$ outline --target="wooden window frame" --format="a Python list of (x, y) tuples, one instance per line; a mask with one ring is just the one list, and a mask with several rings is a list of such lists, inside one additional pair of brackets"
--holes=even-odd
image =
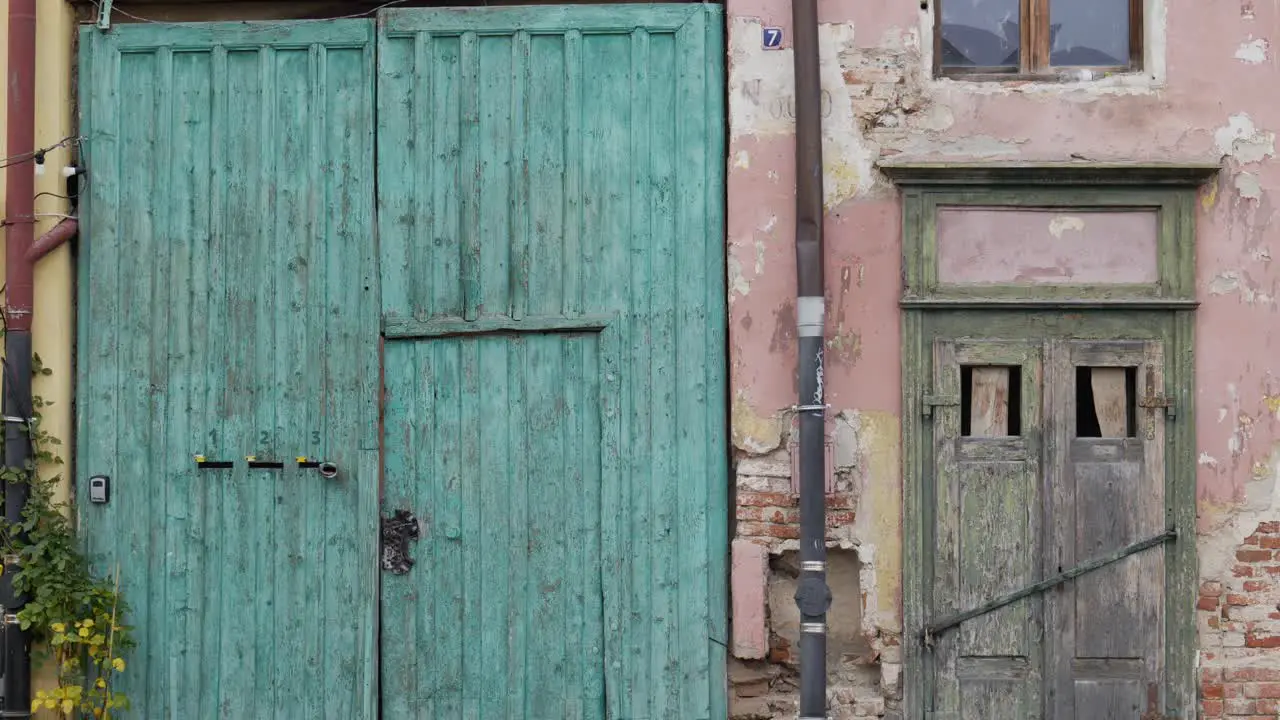
[[(1198, 189), (1216, 176), (1219, 166), (1207, 164), (991, 163), (883, 163), (879, 167), (899, 187), (902, 206), (903, 297), (902, 330), (903, 655), (904, 659), (903, 720), (929, 720), (921, 633), (928, 599), (925, 595), (927, 558), (925, 509), (931, 499), (926, 463), (932, 454), (932, 421), (926, 417), (925, 398), (933, 390), (933, 340), (941, 338), (988, 338), (1027, 343), (1051, 343), (1055, 337), (1088, 340), (1153, 340), (1163, 344), (1165, 393), (1174, 403), (1177, 419), (1165, 427), (1165, 516), (1178, 538), (1165, 546), (1165, 682), (1163, 693), (1173, 717), (1193, 717), (1196, 711), (1196, 650), (1198, 643), (1194, 605), (1198, 584), (1196, 535), (1195, 390), (1195, 225)], [(942, 199), (955, 202), (959, 195), (972, 205), (1023, 207), (1157, 207), (1161, 210), (1159, 279), (1154, 286), (1076, 286), (1071, 296), (1044, 285), (1023, 285), (1017, 293), (942, 286), (928, 281), (934, 224), (927, 214)]]
[(1085, 70), (1098, 76), (1112, 74), (1125, 74), (1141, 72), (1144, 65), (1144, 8), (1145, 0), (1129, 0), (1129, 61), (1127, 65), (1107, 66), (1055, 66), (1050, 63), (1050, 0), (1019, 0), (1019, 67), (1015, 69), (995, 67), (944, 67), (942, 63), (942, 4), (951, 0), (933, 0), (933, 68), (935, 77), (944, 77), (973, 81), (1040, 81), (1074, 77)]

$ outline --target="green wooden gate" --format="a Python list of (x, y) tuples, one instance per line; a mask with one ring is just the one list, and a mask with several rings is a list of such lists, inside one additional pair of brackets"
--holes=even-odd
[(391, 10), (379, 19), (379, 204), (386, 370), (384, 511), (409, 510), (421, 518), (422, 538), (410, 546), (416, 565), (404, 575), (384, 575), (382, 603), (383, 701), (385, 718), (658, 719), (725, 718), (725, 574), (727, 506), (723, 206), (723, 60), (721, 8), (697, 5)]
[[(373, 24), (363, 21), (280, 25), (142, 25), (83, 31), (81, 83), (82, 122), (89, 173), (80, 262), (77, 479), (81, 528), (106, 571), (119, 565), (139, 642), (122, 689), (132, 694), (136, 718), (373, 718), (376, 699), (377, 386), (378, 356), (376, 247), (374, 243)], [(108, 505), (89, 505), (84, 490), (92, 475), (109, 475), (113, 491)], [(298, 456), (335, 461), (341, 471), (332, 481), (294, 462)], [(283, 468), (250, 467), (246, 457), (285, 464)], [(197, 468), (196, 455), (232, 468)]]
[[(373, 21), (128, 26), (82, 34), (81, 99), (90, 183), (82, 219), (77, 483), (81, 498), (91, 475), (112, 477), (111, 502), (78, 507), (86, 542), (104, 570), (119, 566), (141, 640), (124, 687), (144, 718), (523, 718), (699, 719), (725, 717), (727, 474), (723, 204), (724, 147), (722, 10), (714, 5), (619, 5), (386, 12)], [(422, 520), (408, 573), (378, 575), (379, 474), (385, 512), (408, 509)], [(298, 457), (338, 462), (339, 476), (326, 480)]]

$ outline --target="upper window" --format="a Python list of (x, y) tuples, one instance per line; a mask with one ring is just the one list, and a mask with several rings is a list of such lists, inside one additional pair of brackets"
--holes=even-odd
[(935, 34), (935, 70), (939, 75), (975, 79), (994, 79), (1100, 77), (1108, 73), (1135, 72), (1142, 68), (1142, 0), (934, 0), (937, 28)]

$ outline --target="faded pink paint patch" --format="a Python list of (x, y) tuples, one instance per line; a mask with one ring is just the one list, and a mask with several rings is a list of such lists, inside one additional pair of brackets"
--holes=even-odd
[(768, 555), (766, 548), (751, 541), (738, 539), (732, 542), (731, 588), (732, 596), (733, 654), (737, 657), (747, 659), (759, 659), (765, 657), (768, 651), (766, 620), (766, 598)]
[(1157, 252), (1158, 215), (1156, 211), (1111, 212), (1064, 212), (1056, 210), (1018, 210), (974, 207), (970, 208), (939, 208), (936, 220), (937, 233), (938, 281), (944, 284), (1041, 283), (1046, 284), (1101, 283), (1155, 283), (1158, 279)]
[(794, 183), (793, 138), (779, 137), (740, 138), (731, 145), (730, 158), (744, 157), (748, 167), (732, 165), (728, 177), (728, 212), (727, 223), (730, 264), (729, 292), (730, 302), (731, 383), (735, 394), (741, 394), (763, 416), (795, 403), (795, 332)]
[(827, 251), (826, 267), (828, 312), (825, 374), (828, 402), (836, 413), (845, 409), (887, 412), (898, 416), (901, 405), (901, 318), (898, 302), (901, 292), (900, 209), (895, 198), (847, 202), (829, 212), (825, 227)]

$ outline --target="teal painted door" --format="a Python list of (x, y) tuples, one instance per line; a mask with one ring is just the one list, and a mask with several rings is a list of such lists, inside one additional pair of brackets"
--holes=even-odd
[[(110, 475), (113, 484), (110, 504), (78, 507), (83, 532), (102, 569), (120, 568), (139, 642), (123, 681), (136, 718), (372, 718), (376, 706), (378, 294), (373, 219), (374, 123), (372, 22), (139, 26), (82, 32), (81, 101), (89, 178), (80, 260), (77, 482), (82, 499), (90, 475)], [(299, 456), (336, 461), (340, 475), (329, 481), (293, 462)], [(197, 469), (194, 456), (233, 463), (230, 469)], [(248, 467), (248, 457), (284, 463), (281, 469)]]
[(382, 701), (386, 719), (636, 720), (725, 718), (727, 467), (725, 369), (723, 28), (721, 7), (708, 5), (614, 5), (394, 10), (379, 16), (378, 193), (383, 325), (386, 340), (384, 514), (408, 509), (421, 520), (421, 537), (408, 545), (415, 564), (407, 573), (382, 575)]

